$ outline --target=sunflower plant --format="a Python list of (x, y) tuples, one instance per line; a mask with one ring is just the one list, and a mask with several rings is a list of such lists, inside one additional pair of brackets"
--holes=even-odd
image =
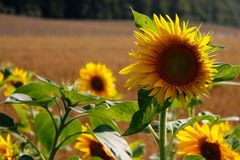
[[(212, 122), (218, 121), (218, 116), (210, 115), (194, 116), (194, 105), (199, 102), (199, 98), (203, 95), (209, 94), (209, 89), (216, 85), (240, 85), (236, 82), (229, 82), (237, 77), (240, 70), (240, 66), (233, 66), (229, 64), (219, 63), (211, 57), (215, 56), (217, 51), (224, 47), (211, 44), (211, 33), (204, 35), (200, 32), (200, 27), (194, 26), (188, 27), (188, 23), (184, 21), (180, 23), (178, 15), (175, 16), (175, 20), (171, 19), (168, 15), (164, 16), (153, 15), (153, 20), (147, 16), (132, 10), (136, 27), (140, 30), (134, 32), (136, 39), (137, 50), (132, 51), (128, 54), (138, 61), (122, 69), (119, 74), (127, 74), (131, 75), (125, 85), (128, 89), (137, 88), (141, 88), (138, 92), (138, 102), (139, 110), (133, 116), (131, 120), (130, 125), (123, 135), (132, 135), (144, 130), (146, 127), (151, 132), (159, 148), (159, 157), (161, 160), (172, 159), (171, 147), (176, 133), (181, 130), (183, 126), (191, 125), (195, 122), (206, 119)], [(190, 109), (190, 118), (182, 121), (175, 120), (171, 123), (167, 122), (167, 110), (173, 110), (176, 100), (180, 105)], [(169, 144), (167, 144), (167, 133), (169, 126), (172, 133)], [(151, 123), (157, 117), (159, 117), (158, 124), (154, 129)], [(186, 146), (192, 148), (191, 143), (185, 143)], [(204, 155), (202, 156), (208, 160), (212, 160)], [(195, 159), (189, 157), (186, 159)]]

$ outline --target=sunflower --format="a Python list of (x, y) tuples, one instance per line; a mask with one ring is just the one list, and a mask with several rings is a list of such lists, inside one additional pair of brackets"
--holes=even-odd
[(30, 75), (25, 71), (23, 69), (15, 68), (10, 76), (6, 79), (6, 83), (3, 87), (3, 92), (4, 96), (8, 96), (13, 93), (16, 89), (17, 88), (21, 87), (21, 86), (26, 84), (30, 82), (31, 76), (32, 75)]
[(0, 138), (0, 153), (2, 156), (2, 160), (13, 160), (14, 158), (13, 148), (12, 147), (10, 135), (8, 133), (7, 138), (7, 140), (5, 140), (1, 135)]
[(174, 22), (168, 15), (167, 17), (168, 21), (161, 16), (160, 18), (154, 15), (154, 22), (157, 28), (157, 32), (149, 28), (140, 28), (141, 32), (135, 31), (135, 36), (137, 40), (136, 44), (140, 50), (136, 51), (132, 51), (129, 55), (139, 60), (137, 62), (126, 67), (121, 70), (119, 74), (132, 74), (133, 76), (124, 85), (130, 89), (139, 85), (150, 91), (151, 89), (149, 96), (156, 96), (159, 103), (162, 103), (164, 99), (179, 97), (182, 103), (185, 103), (187, 96), (191, 98), (200, 94), (208, 93), (208, 84), (212, 82), (214, 73), (215, 71), (213, 63), (215, 61), (208, 58), (212, 48), (209, 44), (211, 38), (209, 34), (203, 36), (199, 31), (197, 27), (192, 27), (188, 28), (186, 22), (183, 21), (181, 29), (177, 14)]
[(98, 63), (99, 64), (95, 64), (91, 62), (86, 64), (85, 68), (80, 69), (80, 76), (79, 80), (80, 84), (80, 91), (83, 92), (89, 91), (94, 95), (101, 96), (106, 98), (110, 98), (114, 97), (117, 93), (116, 89), (114, 84), (116, 80), (115, 80), (110, 69), (106, 67), (106, 65)]
[(207, 160), (238, 160), (240, 159), (240, 155), (237, 153), (231, 150), (230, 146), (224, 141), (224, 132), (228, 130), (227, 128), (222, 128), (227, 126), (226, 125), (218, 124), (216, 124), (211, 127), (210, 127), (206, 124), (201, 125), (201, 126), (197, 123), (196, 123), (194, 128), (190, 126), (186, 127), (177, 134), (177, 138), (179, 139), (179, 143), (178, 141), (177, 146), (179, 149), (178, 154), (183, 155), (201, 155)]
[[(83, 160), (89, 160), (93, 157), (97, 157), (101, 158), (105, 160), (114, 160), (114, 159), (108, 151), (95, 137), (90, 134), (86, 133), (82, 133), (78, 139), (77, 137), (77, 142), (75, 143), (74, 148), (79, 151), (84, 153), (83, 158)], [(82, 131), (85, 132), (86, 130), (86, 128), (83, 128)]]
[(4, 75), (0, 70), (0, 83), (2, 83), (4, 79)]

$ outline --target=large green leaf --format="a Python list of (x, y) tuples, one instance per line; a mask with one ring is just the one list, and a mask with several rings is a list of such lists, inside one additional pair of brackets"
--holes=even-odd
[(91, 103), (101, 101), (101, 98), (99, 97), (94, 96), (90, 95), (82, 94), (78, 92), (74, 91), (61, 90), (62, 94), (62, 98), (66, 100), (67, 100), (67, 101), (69, 105), (69, 106), (74, 107), (77, 105), (82, 104)]
[(143, 14), (137, 12), (132, 9), (132, 13), (134, 17), (135, 26), (138, 28), (147, 28), (151, 29), (156, 32), (157, 30), (157, 28), (152, 19), (151, 19), (147, 16)]
[(213, 81), (216, 82), (227, 81), (232, 80), (236, 78), (240, 72), (240, 66), (233, 66), (229, 64), (222, 64), (220, 65), (216, 68), (218, 72), (215, 76)]
[(66, 138), (71, 135), (75, 135), (73, 136), (72, 136), (65, 141), (61, 146), (62, 147), (63, 147), (71, 143), (75, 140), (76, 140), (77, 136), (78, 138), (82, 130), (82, 126), (80, 122), (77, 120), (72, 121), (69, 125), (68, 125), (64, 128), (60, 136), (60, 142), (61, 142)]
[(115, 131), (111, 128), (107, 126), (100, 126), (94, 130), (94, 135), (102, 145), (106, 147), (106, 148), (116, 159), (121, 160), (131, 160), (131, 151), (129, 147), (127, 142)]
[(145, 90), (141, 89), (138, 93), (138, 101), (139, 109), (133, 116), (131, 120), (129, 128), (125, 131), (123, 135), (125, 136), (127, 135), (131, 135), (140, 132), (145, 129), (150, 122), (155, 118), (158, 113), (170, 106), (171, 103), (167, 101), (163, 101), (165, 102), (161, 105), (153, 105), (155, 99), (152, 97), (148, 96), (150, 91)]
[(201, 116), (196, 116), (189, 118), (184, 119), (180, 119), (176, 121), (173, 121), (167, 122), (167, 131), (172, 133), (173, 135), (177, 134), (180, 130), (189, 125), (191, 125), (199, 121), (204, 120), (209, 120), (211, 122), (217, 121), (219, 120), (219, 116), (213, 115), (203, 115)]
[[(53, 122), (50, 116), (47, 112), (41, 112), (36, 116), (34, 126), (35, 124), (35, 129), (37, 138), (49, 152), (50, 148), (51, 149), (56, 132), (54, 126)], [(56, 118), (55, 121), (57, 121)]]
[(89, 116), (102, 118), (104, 119), (108, 118), (107, 119), (124, 122), (130, 122), (133, 115), (138, 109), (138, 107), (137, 102), (133, 101), (129, 102), (117, 102), (113, 103), (113, 102), (106, 101), (97, 105), (96, 105), (86, 112), (85, 113), (89, 115)]
[(107, 118), (100, 118), (96, 116), (90, 116), (90, 119), (91, 125), (94, 127), (92, 128), (96, 128), (100, 126), (105, 124), (106, 125), (110, 126), (112, 128), (116, 131), (118, 132), (120, 131), (118, 127), (118, 126), (114, 121)]
[(11, 129), (15, 128), (14, 121), (12, 118), (5, 114), (0, 112), (0, 129)]
[(205, 160), (205, 158), (199, 155), (189, 155), (183, 158), (185, 159), (182, 160)]

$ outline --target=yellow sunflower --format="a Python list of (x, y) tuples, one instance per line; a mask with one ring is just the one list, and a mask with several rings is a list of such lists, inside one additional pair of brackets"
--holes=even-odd
[(186, 23), (183, 21), (181, 29), (177, 14), (174, 22), (168, 15), (167, 20), (160, 16), (160, 18), (154, 15), (154, 22), (157, 28), (157, 32), (147, 28), (140, 28), (141, 32), (135, 32), (135, 36), (138, 41), (134, 43), (139, 47), (139, 51), (132, 51), (129, 55), (139, 60), (137, 62), (126, 67), (120, 71), (120, 74), (132, 74), (133, 76), (126, 82), (125, 86), (131, 89), (131, 88), (139, 85), (144, 87), (148, 90), (151, 90), (150, 97), (156, 95), (159, 103), (162, 103), (164, 99), (179, 97), (182, 103), (186, 102), (186, 97), (191, 97), (208, 92), (207, 90), (208, 84), (212, 82), (214, 73), (216, 71), (213, 64), (214, 60), (210, 60), (209, 57), (210, 49), (212, 48), (209, 44), (211, 38), (210, 35), (202, 36), (197, 27), (192, 27), (188, 28)]
[(201, 155), (207, 160), (238, 160), (240, 159), (240, 155), (237, 153), (231, 150), (230, 146), (226, 143), (224, 141), (224, 132), (228, 130), (227, 128), (222, 128), (226, 125), (218, 124), (214, 125), (210, 127), (206, 124), (201, 125), (201, 126), (197, 123), (196, 123), (194, 128), (190, 126), (186, 127), (177, 134), (177, 139), (178, 137), (179, 141), (177, 144), (178, 150), (179, 148), (178, 154), (183, 155)]
[(85, 68), (80, 69), (80, 76), (79, 80), (80, 84), (80, 91), (83, 92), (89, 91), (94, 95), (101, 96), (107, 98), (113, 98), (117, 93), (114, 82), (116, 81), (110, 69), (106, 67), (106, 65), (98, 63), (99, 64), (95, 64), (91, 62), (86, 64)]
[(16, 89), (17, 88), (21, 87), (21, 86), (26, 84), (30, 82), (31, 76), (32, 75), (30, 75), (25, 71), (23, 69), (15, 68), (10, 76), (7, 78), (6, 83), (3, 87), (3, 94), (4, 96), (8, 96), (13, 93)]
[[(94, 137), (90, 134), (84, 133), (82, 134), (81, 134), (74, 146), (75, 149), (79, 151), (84, 153), (83, 158), (81, 159), (86, 160), (91, 160), (92, 157), (97, 157), (101, 158), (105, 160), (114, 160), (114, 159), (104, 146)], [(83, 128), (82, 131), (85, 132), (86, 130), (86, 128)]]
[(14, 158), (13, 148), (12, 147), (10, 135), (7, 135), (7, 140), (5, 140), (1, 135), (0, 138), (0, 153), (2, 156), (2, 160), (13, 160)]
[(1, 84), (4, 79), (4, 75), (0, 70), (0, 82)]

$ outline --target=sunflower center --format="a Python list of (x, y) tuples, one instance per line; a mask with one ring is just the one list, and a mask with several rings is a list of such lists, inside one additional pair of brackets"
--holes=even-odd
[(90, 153), (92, 157), (95, 156), (99, 157), (105, 160), (113, 160), (113, 158), (108, 155), (103, 148), (104, 146), (100, 143), (93, 141), (91, 141), (90, 145), (89, 149), (90, 147)]
[(205, 142), (202, 143), (200, 147), (201, 155), (207, 160), (221, 160), (221, 154), (220, 150), (219, 145), (214, 143), (210, 143), (205, 141)]
[(102, 79), (96, 76), (92, 78), (90, 84), (91, 82), (91, 85), (92, 89), (99, 92), (104, 90), (104, 84)]
[(169, 83), (175, 85), (184, 85), (189, 83), (193, 81), (195, 78), (197, 74), (198, 68), (198, 60), (195, 53), (195, 49), (193, 48), (179, 47), (175, 47), (173, 48), (169, 48), (163, 52), (165, 54), (163, 54), (159, 57), (157, 69), (160, 77)]
[(11, 84), (16, 88), (18, 88), (22, 86), (23, 84), (23, 82), (19, 81), (16, 82), (12, 81), (11, 80)]

